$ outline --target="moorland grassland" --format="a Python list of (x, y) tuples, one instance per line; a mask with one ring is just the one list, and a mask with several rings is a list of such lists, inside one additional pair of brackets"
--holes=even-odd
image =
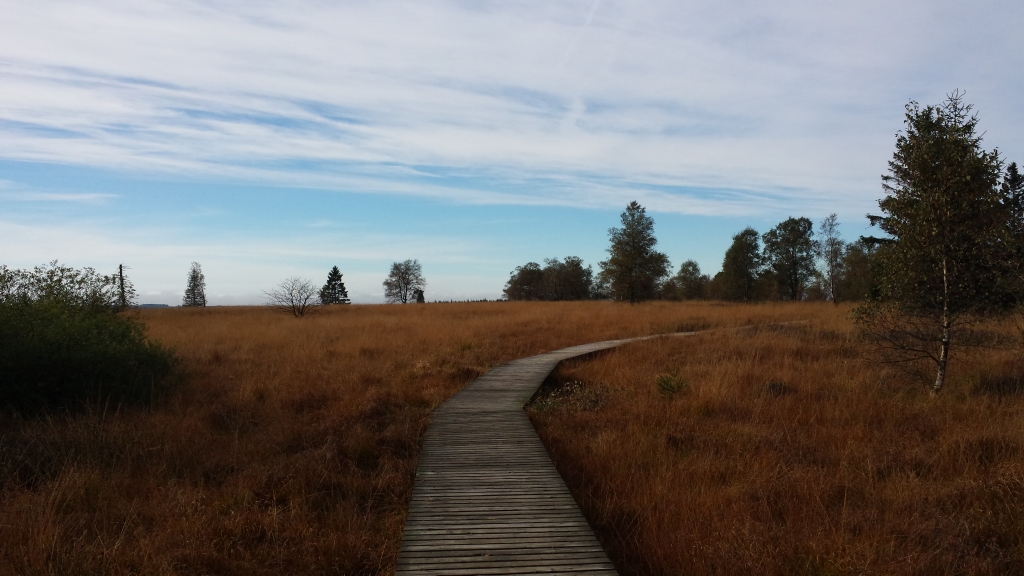
[(846, 306), (819, 305), (809, 309), (787, 308), (809, 322), (712, 331), (687, 338), (658, 339), (625, 346), (596, 358), (563, 362), (530, 405), (530, 414), (563, 477), (616, 565), (624, 574), (748, 574), (771, 575), (814, 574), (1023, 574), (1024, 570), (1024, 406), (1021, 358), (1013, 351), (986, 350), (958, 358), (950, 388), (938, 398), (929, 397), (925, 381), (915, 380), (894, 366), (865, 362), (873, 357), (857, 343)]
[(1021, 373), (1013, 352), (987, 351), (958, 358), (949, 392), (931, 399), (922, 385), (890, 366), (871, 364), (854, 335), (848, 307), (807, 303), (743, 305), (657, 302), (634, 306), (605, 302), (516, 302), (395, 306), (337, 306), (300, 320), (260, 307), (138, 311), (151, 337), (177, 349), (181, 382), (148, 408), (91, 407), (81, 413), (27, 418), (6, 413), (0, 421), (0, 574), (388, 574), (394, 569), (421, 440), (431, 409), (490, 368), (516, 358), (591, 341), (699, 329), (699, 336), (646, 341), (562, 366), (531, 405), (530, 413), (585, 513), (623, 574), (851, 573), (973, 574), (1023, 572), (1024, 494), (1024, 400), (1014, 395), (975, 394), (981, 384)]

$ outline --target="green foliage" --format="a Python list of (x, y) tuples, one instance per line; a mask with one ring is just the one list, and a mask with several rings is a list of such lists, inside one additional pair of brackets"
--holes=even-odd
[(134, 304), (135, 291), (129, 280), (124, 281), (124, 296), (122, 296), (121, 285), (117, 275), (101, 275), (91, 268), (76, 269), (61, 265), (55, 260), (46, 265), (36, 267), (32, 270), (10, 269), (6, 266), (0, 264), (0, 304), (5, 305), (33, 302), (57, 302), (80, 307), (121, 310)]
[(677, 274), (668, 280), (662, 288), (663, 298), (671, 300), (687, 300), (702, 299), (706, 297), (706, 290), (710, 279), (707, 275), (702, 274), (698, 263), (693, 260), (688, 260), (682, 263)]
[(122, 403), (148, 402), (160, 391), (173, 367), (174, 359), (170, 351), (146, 339), (143, 326), (123, 309), (120, 288), (115, 276), (103, 276), (88, 268), (77, 270), (53, 262), (47, 267), (38, 267), (32, 271), (0, 269), (0, 405), (28, 413), (50, 408), (74, 409), (87, 401)]
[(505, 296), (508, 300), (538, 300), (543, 299), (543, 291), (544, 271), (537, 262), (530, 262), (522, 266), (519, 266), (510, 274), (510, 278), (503, 291)]
[(997, 151), (983, 151), (977, 129), (978, 119), (956, 91), (942, 105), (923, 107), (913, 101), (906, 106), (905, 131), (897, 136), (896, 149), (882, 184), (887, 196), (878, 202), (883, 215), (870, 217), (888, 235), (873, 257), (878, 261), (877, 275), (878, 297), (857, 309), (856, 318), (865, 335), (874, 340), (892, 361), (930, 360), (937, 367), (933, 391), (940, 390), (944, 382), (950, 347), (956, 337), (965, 335), (985, 315), (1003, 312), (1016, 301), (1012, 296), (1016, 291), (1007, 263), (1016, 261), (1013, 245), (1020, 243), (1013, 230), (1012, 200), (1000, 186), (1002, 164)]
[(715, 277), (719, 284), (718, 289), (721, 298), (726, 300), (741, 301), (751, 301), (757, 298), (757, 282), (762, 263), (759, 235), (753, 228), (748, 227), (733, 237), (733, 242), (726, 252), (724, 258), (720, 277)]
[(1007, 230), (1007, 238), (1013, 257), (1006, 262), (1006, 279), (1009, 284), (1006, 290), (1012, 295), (1008, 300), (1009, 304), (1023, 305), (1024, 296), (1024, 176), (1018, 170), (1017, 164), (1014, 162), (1009, 164), (1006, 170), (1001, 187), (1002, 201), (1009, 214), (1009, 222)]
[(350, 302), (342, 277), (343, 276), (337, 266), (333, 266), (329, 273), (325, 284), (320, 291), (319, 295), (321, 303), (325, 305), (342, 304), (349, 304)]
[(877, 298), (878, 292), (875, 280), (878, 263), (873, 257), (876, 247), (862, 239), (845, 245), (841, 260), (841, 273), (833, 288), (836, 299), (840, 301), (861, 301), (871, 298)]
[(939, 312), (946, 308), (952, 315), (986, 308), (998, 302), (992, 288), (998, 261), (1006, 256), (998, 243), (1005, 217), (998, 187), (1001, 173), (1001, 162), (996, 151), (988, 152), (980, 148), (981, 136), (976, 134), (977, 116), (969, 116), (971, 108), (955, 93), (941, 106), (920, 107), (915, 101), (907, 106), (906, 132), (897, 137), (897, 150), (889, 164), (890, 173), (882, 177), (886, 196), (878, 203), (883, 215), (874, 222), (893, 239), (878, 252), (883, 266), (880, 286), (883, 298), (898, 302), (905, 308), (921, 312)]
[(685, 378), (680, 375), (678, 369), (673, 369), (667, 373), (659, 375), (656, 379), (656, 386), (659, 392), (664, 396), (671, 397), (681, 393), (685, 393), (689, 392), (689, 385)]
[(593, 283), (593, 272), (590, 266), (584, 267), (582, 259), (575, 256), (567, 256), (562, 262), (555, 259), (546, 259), (542, 284), (544, 299), (565, 301), (589, 299), (591, 295)]
[(813, 239), (813, 222), (806, 217), (794, 218), (790, 217), (763, 235), (764, 249), (763, 262), (771, 271), (777, 283), (779, 298), (783, 300), (801, 300), (806, 286), (815, 273), (815, 258), (818, 246)]
[(505, 297), (509, 300), (534, 300), (567, 301), (588, 299), (592, 297), (594, 286), (593, 270), (590, 266), (584, 267), (582, 259), (575, 256), (568, 256), (561, 261), (554, 259), (545, 259), (545, 266), (543, 270), (535, 261), (514, 269), (504, 290)]
[(621, 215), (622, 228), (609, 228), (611, 245), (608, 249), (609, 259), (601, 262), (601, 283), (608, 285), (612, 298), (633, 303), (656, 297), (663, 279), (668, 273), (669, 262), (666, 255), (654, 250), (657, 241), (653, 232), (654, 220), (647, 216), (644, 208), (633, 200)]
[(201, 270), (200, 264), (196, 262), (192, 262), (188, 276), (187, 285), (183, 299), (182, 306), (189, 307), (204, 307), (208, 304), (205, 294), (205, 277)]

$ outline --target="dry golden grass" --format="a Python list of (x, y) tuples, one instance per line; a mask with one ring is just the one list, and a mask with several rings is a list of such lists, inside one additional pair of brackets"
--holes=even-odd
[[(647, 341), (565, 366), (557, 377), (572, 383), (537, 401), (531, 413), (575, 494), (624, 574), (1024, 573), (1024, 399), (970, 395), (968, 388), (982, 377), (1014, 370), (1013, 357), (993, 352), (958, 363), (950, 390), (937, 400), (891, 369), (862, 362), (844, 309), (823, 305), (724, 305), (712, 303), (654, 303), (637, 306), (590, 302), (350, 306), (299, 321), (261, 308), (151, 310), (141, 313), (153, 337), (177, 348), (188, 380), (152, 409), (95, 409), (85, 414), (34, 419), (0, 417), (0, 574), (386, 574), (393, 571), (422, 434), (431, 409), (486, 370), (509, 360), (580, 343), (679, 330), (710, 329), (704, 336)], [(657, 377), (666, 376), (666, 391), (684, 379), (688, 385), (670, 397), (658, 391)], [(734, 327), (796, 320), (806, 324), (740, 329)]]
[(775, 306), (740, 307), (709, 304), (653, 303), (634, 307), (592, 301), (587, 303), (512, 303), (338, 307), (301, 321), (263, 308), (170, 309), (140, 311), (152, 337), (176, 348), (188, 378), (181, 387), (151, 409), (96, 408), (83, 414), (35, 419), (0, 416), (0, 574), (385, 574), (393, 571), (421, 438), (430, 410), (489, 368), (513, 359), (580, 343), (644, 334), (804, 318), (810, 308)]
[(866, 363), (854, 340), (847, 307), (807, 304), (799, 308), (775, 307), (810, 320), (806, 323), (741, 330), (719, 330), (688, 338), (659, 339), (632, 344), (595, 358), (564, 363), (531, 406), (530, 415), (582, 508), (623, 575), (728, 574), (1024, 574), (1024, 397), (976, 394), (979, 382), (1020, 381), (1021, 365), (1012, 353), (991, 351), (957, 359), (949, 388), (938, 398), (929, 398), (925, 387), (887, 366)]

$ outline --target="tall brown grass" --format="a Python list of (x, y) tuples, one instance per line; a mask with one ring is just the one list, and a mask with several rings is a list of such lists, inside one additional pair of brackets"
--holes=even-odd
[(0, 574), (379, 574), (393, 571), (421, 439), (431, 409), (491, 367), (516, 358), (580, 343), (638, 335), (809, 318), (817, 314), (805, 307), (656, 303), (637, 306), (593, 303), (512, 303), (334, 307), (319, 315), (299, 320), (261, 308), (170, 309), (139, 312), (152, 337), (176, 348), (186, 380), (176, 391), (148, 409), (95, 406), (84, 413), (27, 418), (9, 414), (0, 415)]
[(563, 364), (531, 405), (530, 413), (563, 476), (623, 575), (797, 574), (1024, 574), (1024, 395), (1024, 367), (1012, 351), (984, 350), (957, 358), (950, 387), (938, 398), (929, 398), (926, 387), (893, 366), (867, 363), (868, 353), (856, 342), (846, 307), (806, 305), (800, 308), (774, 307), (809, 322), (738, 330), (714, 330), (689, 338), (660, 339), (631, 344), (598, 357)]

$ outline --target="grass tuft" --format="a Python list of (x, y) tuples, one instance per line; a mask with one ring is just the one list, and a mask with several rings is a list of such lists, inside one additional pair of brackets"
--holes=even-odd
[(689, 385), (686, 379), (680, 375), (678, 367), (666, 373), (658, 375), (655, 381), (656, 387), (661, 394), (667, 397), (672, 397), (677, 394), (689, 392)]

